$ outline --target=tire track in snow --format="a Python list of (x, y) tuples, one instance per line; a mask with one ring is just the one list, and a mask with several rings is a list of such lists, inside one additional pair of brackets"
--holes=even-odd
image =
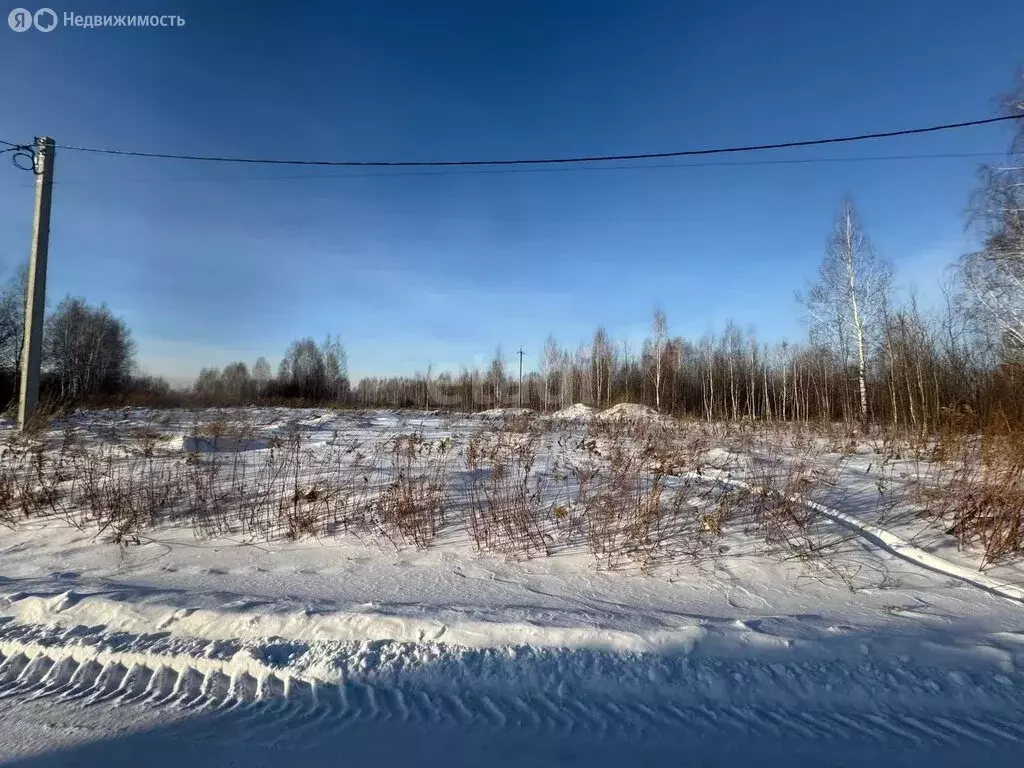
[[(952, 563), (928, 552), (885, 529), (833, 508), (798, 495), (791, 495), (786, 500), (801, 504), (831, 519), (897, 557), (1019, 603), (1024, 603), (1024, 588), (1010, 583), (1005, 583), (972, 569)], [(706, 475), (690, 472), (679, 476), (706, 482), (710, 480), (727, 486), (760, 492), (768, 490), (728, 476)]]
[[(727, 694), (704, 700), (683, 678), (678, 688), (644, 692), (610, 678), (593, 687), (538, 684), (535, 678), (525, 687), (499, 685), (476, 669), (475, 681), (461, 678), (450, 660), (438, 676), (410, 674), (403, 680), (394, 671), (355, 679), (351, 671), (331, 679), (302, 677), (302, 670), (258, 664), (259, 650), (237, 663), (238, 654), (219, 659), (193, 653), (139, 653), (130, 642), (116, 651), (93, 636), (85, 646), (69, 643), (81, 633), (44, 628), (0, 628), (0, 696), (11, 702), (52, 698), (86, 707), (103, 705), (177, 708), (214, 718), (213, 736), (245, 733), (252, 742), (274, 748), (318, 742), (359, 723), (390, 723), (404, 728), (470, 730), (564, 736), (579, 734), (598, 740), (677, 737), (699, 738), (866, 742), (916, 747), (955, 748), (962, 744), (988, 746), (1020, 743), (1017, 725), (1022, 709), (1010, 686), (999, 700), (1000, 685), (992, 684), (989, 714), (963, 702), (953, 706), (922, 683), (940, 679), (947, 673), (927, 668), (904, 670), (902, 675), (847, 666), (844, 673), (862, 675), (856, 685), (893, 687), (892, 700), (904, 703), (905, 709), (865, 702), (860, 709), (825, 699), (778, 701), (770, 698), (788, 679), (783, 675), (761, 693), (744, 682), (743, 700)], [(707, 669), (716, 669), (724, 686), (734, 674), (718, 660)], [(411, 648), (397, 644), (385, 649), (396, 660)], [(805, 679), (791, 681), (794, 689), (817, 685)], [(560, 658), (555, 652), (543, 656), (545, 666)], [(799, 664), (788, 677), (800, 677)], [(652, 663), (637, 657), (631, 664)]]

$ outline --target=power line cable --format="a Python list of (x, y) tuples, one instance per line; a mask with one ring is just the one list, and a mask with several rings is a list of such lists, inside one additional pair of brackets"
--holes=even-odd
[(246, 164), (307, 166), (368, 167), (430, 167), (577, 164), (602, 162), (648, 160), (761, 151), (857, 142), (866, 140), (925, 134), (1022, 119), (1024, 115), (1015, 114), (975, 120), (890, 131), (867, 133), (848, 136), (719, 148), (684, 150), (668, 152), (523, 159), (428, 161), (349, 161), (307, 160), (175, 154), (156, 152), (145, 152), (73, 145), (57, 145), (58, 149), (88, 153), (157, 159)]
[[(574, 166), (500, 168), (452, 170), (428, 170), (392, 172), (318, 173), (287, 175), (234, 176), (183, 178), (111, 178), (107, 180), (123, 183), (222, 183), (258, 181), (321, 180), (371, 178), (399, 178), (433, 176), (465, 176), (491, 174), (511, 174), (589, 171), (621, 171), (758, 166), (916, 160), (931, 159), (955, 159), (1006, 156), (1004, 151), (983, 152), (810, 158), (795, 158), (742, 161), (715, 161), (691, 163), (655, 163), (603, 166), (586, 165)], [(55, 179), (54, 185), (91, 183), (96, 180), (90, 178)]]

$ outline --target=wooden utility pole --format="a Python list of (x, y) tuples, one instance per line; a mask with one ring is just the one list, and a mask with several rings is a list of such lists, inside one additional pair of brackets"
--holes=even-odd
[(24, 336), (21, 360), (21, 375), (18, 420), (19, 430), (23, 430), (32, 418), (38, 404), (42, 347), (42, 339), (45, 304), (45, 290), (55, 150), (54, 139), (47, 137), (36, 137), (33, 158), (33, 169), (36, 175), (35, 200), (24, 323)]
[(518, 393), (519, 407), (523, 408), (523, 401), (522, 396), (523, 392), (522, 387), (522, 371), (524, 351), (521, 346), (517, 353), (519, 356), (519, 388)]

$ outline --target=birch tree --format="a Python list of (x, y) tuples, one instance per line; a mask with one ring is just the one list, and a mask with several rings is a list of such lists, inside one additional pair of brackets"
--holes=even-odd
[(810, 286), (806, 294), (797, 296), (807, 311), (811, 327), (812, 341), (841, 349), (846, 338), (850, 337), (856, 358), (859, 415), (862, 422), (867, 420), (869, 407), (867, 387), (869, 350), (881, 329), (891, 285), (891, 267), (876, 256), (860, 223), (852, 202), (848, 198), (843, 204), (827, 244), (826, 256), (821, 265), (817, 282)]
[(0, 370), (10, 371), (16, 378), (20, 370), (20, 361), (22, 350), (25, 306), (28, 282), (28, 271), (25, 266), (0, 289)]
[(1024, 171), (1017, 170), (1017, 165), (1024, 165), (1023, 155), (1005, 170), (987, 169), (983, 171), (983, 188), (975, 203), (974, 222), (981, 225), (983, 238), (982, 248), (961, 258), (959, 267), (970, 313), (974, 320), (1001, 343), (1004, 359), (1018, 361), (1024, 358)]
[(325, 395), (327, 386), (327, 371), (321, 350), (310, 337), (294, 341), (287, 350), (279, 368), (279, 377), (281, 385), (289, 389), (294, 395), (302, 398), (319, 399)]
[(265, 357), (261, 356), (257, 360), (252, 369), (252, 376), (255, 383), (257, 397), (261, 397), (264, 393), (272, 375), (270, 366)]
[(59, 382), (60, 397), (72, 399), (97, 393), (118, 391), (128, 382), (134, 362), (134, 345), (129, 330), (123, 321), (114, 317), (106, 306), (92, 307), (83, 299), (69, 296), (60, 302), (44, 326), (43, 352), (44, 364)]
[(702, 375), (702, 389), (703, 403), (706, 420), (711, 423), (713, 418), (715, 398), (714, 379), (714, 366), (715, 358), (713, 337), (705, 336), (701, 340), (699, 345), (703, 367), (706, 378)]
[(339, 338), (328, 335), (320, 346), (320, 353), (324, 364), (326, 393), (329, 398), (336, 401), (344, 399), (348, 392), (347, 365), (347, 356)]
[(240, 404), (248, 397), (251, 381), (248, 369), (244, 362), (236, 362), (226, 365), (220, 377), (223, 384), (224, 395), (233, 403)]
[(668, 334), (667, 319), (664, 311), (659, 308), (655, 310), (652, 319), (651, 331), (652, 335), (651, 348), (656, 409), (661, 410), (661, 396), (664, 362), (664, 351)]
[(544, 343), (541, 358), (541, 371), (543, 378), (543, 407), (545, 411), (549, 410), (549, 399), (551, 378), (558, 372), (560, 353), (557, 343), (553, 335), (549, 334)]
[(606, 393), (611, 376), (612, 362), (612, 349), (611, 342), (604, 327), (600, 326), (596, 331), (593, 339), (590, 360), (592, 368), (592, 382), (594, 389), (594, 404), (600, 408), (603, 398), (607, 397)]
[(503, 402), (503, 394), (507, 377), (505, 362), (500, 345), (496, 350), (488, 371), (488, 383), (491, 389), (493, 398), (493, 407), (499, 407)]

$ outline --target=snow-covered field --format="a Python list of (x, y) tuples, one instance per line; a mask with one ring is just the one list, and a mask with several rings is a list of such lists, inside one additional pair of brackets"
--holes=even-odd
[(1024, 567), (1009, 561), (980, 572), (981, 553), (961, 549), (922, 505), (921, 484), (941, 485), (942, 469), (869, 443), (680, 424), (621, 406), (609, 416), (577, 407), (548, 420), (512, 409), (483, 416), (269, 409), (187, 412), (113, 411), (73, 415), (34, 443), (3, 436), (0, 526), (0, 758), (13, 765), (354, 764), (414, 765), (667, 764), (914, 765), (1019, 765), (1024, 715)]

